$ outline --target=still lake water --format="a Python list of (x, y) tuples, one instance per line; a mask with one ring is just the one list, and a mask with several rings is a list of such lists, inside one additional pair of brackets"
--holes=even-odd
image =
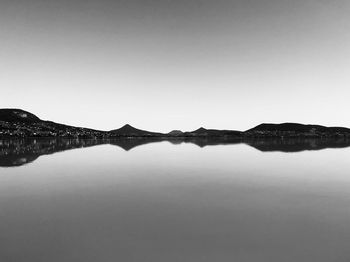
[(306, 151), (296, 153), (262, 152), (244, 144), (199, 147), (193, 144), (183, 143), (175, 145), (165, 141), (139, 146), (127, 151), (115, 145), (105, 144), (40, 156), (33, 162), (15, 167), (0, 167), (0, 262), (109, 262), (113, 261), (148, 262), (233, 262), (297, 262), (350, 262), (350, 148)]

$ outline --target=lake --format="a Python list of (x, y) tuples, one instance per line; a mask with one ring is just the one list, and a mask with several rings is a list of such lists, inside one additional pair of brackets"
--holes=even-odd
[[(350, 256), (350, 147), (315, 150), (281, 150), (281, 146), (266, 151), (243, 143), (185, 143), (181, 141), (116, 141), (40, 139), (24, 140), (3, 140), (0, 144), (0, 262), (108, 262), (112, 261), (153, 262), (255, 262), (349, 262)], [(314, 145), (310, 141), (308, 149)]]

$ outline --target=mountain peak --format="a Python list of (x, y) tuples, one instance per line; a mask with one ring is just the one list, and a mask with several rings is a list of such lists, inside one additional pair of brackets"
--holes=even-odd
[(134, 127), (128, 124), (126, 124), (120, 128), (133, 128), (134, 130)]
[(146, 136), (158, 136), (162, 134), (139, 129), (132, 126), (128, 124), (125, 124), (125, 125), (118, 129), (112, 130), (110, 131), (113, 136), (141, 136), (139, 137)]
[(208, 130), (202, 127), (201, 127), (196, 130), (194, 131), (197, 132), (205, 132)]
[(126, 124), (120, 128), (115, 130), (115, 131), (126, 132), (130, 132), (137, 131), (138, 129), (128, 124)]

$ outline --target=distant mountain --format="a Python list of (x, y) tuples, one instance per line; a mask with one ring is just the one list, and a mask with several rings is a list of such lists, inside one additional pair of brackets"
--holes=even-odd
[(255, 127), (244, 132), (244, 136), (252, 136), (259, 137), (263, 136), (268, 137), (281, 137), (285, 136), (292, 137), (298, 137), (302, 136), (309, 137), (317, 137), (340, 136), (350, 136), (350, 129), (342, 127), (327, 127), (319, 125), (307, 125), (296, 123), (267, 124), (261, 124)]
[(184, 136), (184, 133), (180, 130), (173, 130), (166, 135), (173, 137)]
[(241, 131), (229, 130), (224, 130), (210, 129), (206, 129), (202, 127), (198, 129), (188, 133), (192, 135), (192, 136), (209, 137), (218, 137), (227, 136), (238, 137), (242, 136), (242, 132)]
[(201, 127), (197, 130), (186, 132), (178, 130), (174, 130), (168, 133), (153, 132), (139, 129), (127, 124), (118, 129), (107, 131), (103, 131), (86, 128), (71, 126), (43, 120), (31, 113), (20, 109), (0, 109), (0, 137), (10, 136), (13, 137), (73, 137), (108, 138), (143, 137), (166, 138), (176, 138), (180, 137), (189, 138), (225, 138), (224, 140), (236, 141), (238, 139), (242, 139), (258, 137), (350, 137), (350, 129), (342, 127), (327, 127), (319, 125), (307, 125), (295, 123), (269, 124), (264, 123), (246, 131), (208, 129)]
[(121, 128), (109, 131), (109, 136), (114, 137), (155, 137), (164, 136), (164, 134), (160, 133), (147, 131), (135, 128), (128, 124), (127, 124), (122, 127)]

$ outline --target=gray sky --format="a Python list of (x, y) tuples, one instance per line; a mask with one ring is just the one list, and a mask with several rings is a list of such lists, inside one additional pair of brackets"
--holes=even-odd
[(129, 123), (137, 127), (150, 130), (169, 131), (173, 129), (192, 130), (202, 126), (209, 128), (223, 128), (244, 130), (262, 122), (295, 122), (350, 126), (350, 119), (347, 115), (350, 109), (350, 0), (139, 0), (22, 0), (0, 0), (0, 73), (1, 107), (17, 107), (30, 111), (42, 118), (69, 124), (108, 130)]

